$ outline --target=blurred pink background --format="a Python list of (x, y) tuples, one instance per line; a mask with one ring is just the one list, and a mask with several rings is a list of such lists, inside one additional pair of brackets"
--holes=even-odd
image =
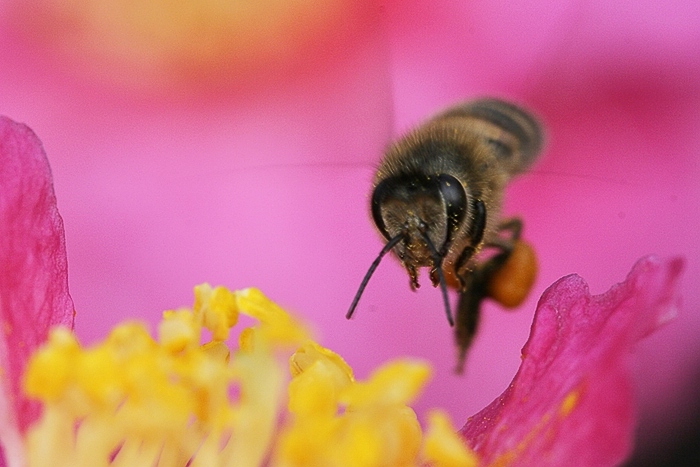
[[(191, 303), (192, 286), (204, 281), (236, 288), (258, 286), (277, 302), (313, 321), (324, 344), (341, 353), (361, 376), (392, 356), (409, 355), (431, 360), (436, 376), (418, 405), (419, 414), (436, 405), (447, 408), (459, 425), (502, 392), (516, 372), (539, 294), (564, 274), (579, 273), (597, 294), (623, 279), (637, 259), (647, 254), (685, 256), (684, 305), (676, 321), (640, 344), (636, 359), (640, 412), (638, 465), (653, 464), (652, 452), (668, 461), (673, 442), (697, 435), (700, 364), (700, 251), (696, 245), (700, 226), (700, 3), (643, 1), (495, 2), (332, 2), (336, 10), (312, 28), (301, 18), (295, 32), (284, 31), (292, 45), (251, 63), (238, 61), (239, 50), (225, 41), (222, 54), (211, 61), (173, 60), (147, 67), (127, 54), (116, 59), (90, 42), (93, 37), (39, 1), (7, 1), (0, 9), (0, 113), (30, 125), (43, 141), (53, 168), (57, 196), (66, 227), (71, 293), (78, 309), (76, 332), (87, 343), (103, 336), (120, 320), (137, 318), (155, 323), (164, 309)], [(548, 149), (533, 173), (517, 180), (509, 190), (506, 211), (525, 218), (525, 235), (538, 249), (541, 270), (533, 296), (514, 314), (488, 305), (463, 378), (452, 375), (455, 353), (438, 291), (426, 286), (414, 294), (408, 289), (408, 278), (393, 258), (381, 264), (350, 323), (343, 317), (361, 279), (383, 244), (371, 224), (367, 207), (373, 168), (389, 140), (453, 101), (487, 94), (513, 99), (528, 106), (543, 118), (548, 132)], [(268, 27), (260, 14), (260, 30)]]

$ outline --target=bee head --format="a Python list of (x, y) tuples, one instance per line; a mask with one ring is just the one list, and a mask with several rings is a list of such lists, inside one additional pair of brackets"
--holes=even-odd
[(397, 254), (407, 268), (413, 284), (417, 286), (416, 267), (429, 266), (436, 273), (443, 297), (447, 318), (450, 325), (454, 325), (442, 265), (442, 261), (467, 212), (467, 197), (464, 187), (455, 177), (446, 174), (432, 175), (413, 174), (390, 177), (378, 184), (373, 193), (371, 210), (375, 223), (382, 234), (388, 241), (367, 272), (346, 316), (351, 317), (368, 282), (384, 255), (396, 247)]
[(403, 241), (397, 244), (395, 251), (404, 263), (412, 268), (425, 266), (436, 267), (434, 255), (428, 243), (434, 245), (440, 260), (445, 256), (453, 239), (464, 220), (467, 210), (467, 195), (463, 186), (454, 176), (446, 174), (433, 175), (415, 174), (388, 177), (377, 185), (372, 195), (371, 208), (374, 221), (378, 229), (388, 241), (403, 232)]

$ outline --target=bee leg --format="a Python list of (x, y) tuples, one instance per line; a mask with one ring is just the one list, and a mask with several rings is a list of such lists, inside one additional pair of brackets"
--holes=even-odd
[(420, 286), (420, 285), (418, 281), (418, 273), (415, 267), (411, 265), (406, 265), (406, 266), (408, 273), (410, 279), (409, 284), (412, 291), (416, 291)]
[[(477, 269), (479, 270), (482, 277), (482, 282), (480, 285), (487, 289), (492, 278), (505, 264), (511, 256), (515, 244), (520, 238), (523, 226), (521, 219), (517, 218), (511, 218), (501, 223), (498, 228), (499, 236), (487, 243), (486, 247), (495, 249), (500, 251), (479, 265)], [(505, 231), (511, 235), (503, 236), (499, 235)]]
[(468, 349), (471, 345), (479, 324), (482, 303), (489, 295), (489, 285), (493, 276), (507, 261), (510, 256), (512, 249), (507, 249), (493, 256), (483, 263), (476, 266), (473, 271), (460, 278), (463, 285), (459, 295), (455, 327), (455, 339), (458, 349), (456, 373), (462, 374)]
[[(490, 240), (486, 245), (488, 247), (500, 249), (502, 251), (511, 251), (515, 242), (520, 239), (523, 226), (522, 220), (518, 218), (512, 218), (502, 222), (498, 227), (498, 231), (499, 235), (494, 239)], [(501, 234), (506, 233), (506, 236)]]
[(459, 296), (455, 325), (455, 338), (458, 352), (455, 373), (461, 374), (464, 368), (467, 352), (472, 342), (477, 330), (480, 318), (481, 303), (486, 296), (487, 291), (486, 280), (482, 269), (479, 267), (473, 271), (460, 278), (462, 286)]
[(461, 286), (456, 317), (455, 338), (458, 349), (458, 358), (455, 373), (462, 374), (466, 359), (466, 355), (478, 328), (482, 301), (488, 297), (489, 284), (492, 278), (503, 266), (509, 258), (512, 252), (514, 243), (518, 240), (522, 231), (522, 221), (516, 217), (503, 222), (499, 227), (499, 233), (506, 232), (510, 234), (504, 237), (499, 237), (485, 245), (501, 251), (482, 263), (475, 266), (473, 270), (462, 274), (458, 274)]

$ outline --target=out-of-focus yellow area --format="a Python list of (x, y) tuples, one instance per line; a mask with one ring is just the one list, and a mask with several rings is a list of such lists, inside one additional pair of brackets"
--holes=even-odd
[[(444, 414), (432, 415), (425, 441), (416, 414), (409, 406), (418, 396), (432, 373), (425, 362), (403, 358), (383, 365), (364, 381), (355, 380), (351, 367), (337, 354), (313, 341), (305, 326), (255, 288), (234, 292), (222, 287), (196, 286), (194, 307), (165, 311), (155, 341), (142, 323), (125, 323), (115, 328), (103, 343), (84, 349), (68, 329), (53, 329), (48, 342), (30, 360), (24, 385), (28, 395), (44, 402), (43, 417), (29, 430), (25, 445), (30, 466), (124, 466), (145, 465), (168, 466), (260, 466), (268, 462), (276, 466), (416, 466), (428, 461), (435, 466), (476, 465), (477, 458), (462, 441)], [(230, 350), (225, 342), (242, 313), (259, 322), (241, 331), (237, 348)], [(278, 357), (292, 347), (297, 349), (289, 359), (289, 367)], [(204, 328), (212, 339), (202, 344)]]
[(15, 8), (10, 10), (21, 33), (37, 43), (71, 68), (118, 82), (139, 85), (157, 78), (162, 83), (213, 76), (220, 74), (230, 77), (248, 74), (263, 67), (271, 68), (310, 53), (307, 48), (337, 34), (354, 7), (348, 0), (181, 0), (160, 0), (146, 1), (124, 0), (105, 1), (95, 0), (31, 0), (14, 2)]

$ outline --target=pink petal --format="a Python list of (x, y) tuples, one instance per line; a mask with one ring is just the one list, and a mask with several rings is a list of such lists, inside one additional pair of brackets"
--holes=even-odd
[(0, 342), (0, 365), (2, 369), (2, 395), (0, 402), (0, 438), (9, 457), (13, 448), (11, 438), (19, 433), (23, 433), (38, 414), (38, 405), (24, 398), (21, 389), (23, 371), (29, 355), (46, 338), (49, 327), (59, 324), (73, 326), (73, 302), (68, 294), (67, 267), (63, 223), (57, 209), (49, 165), (41, 143), (30, 128), (0, 116), (0, 317), (2, 321), (2, 338)]
[(634, 387), (628, 370), (631, 351), (637, 341), (674, 317), (679, 301), (677, 291), (679, 277), (683, 267), (683, 260), (678, 258), (666, 261), (648, 256), (637, 263), (625, 281), (602, 295), (591, 296), (586, 283), (577, 275), (566, 276), (549, 288), (540, 299), (530, 337), (522, 351), (523, 361), (515, 378), (507, 390), (491, 404), (468, 421), (461, 432), (488, 465), (497, 460), (512, 465), (562, 465), (595, 466), (616, 465), (630, 453), (635, 419)]

